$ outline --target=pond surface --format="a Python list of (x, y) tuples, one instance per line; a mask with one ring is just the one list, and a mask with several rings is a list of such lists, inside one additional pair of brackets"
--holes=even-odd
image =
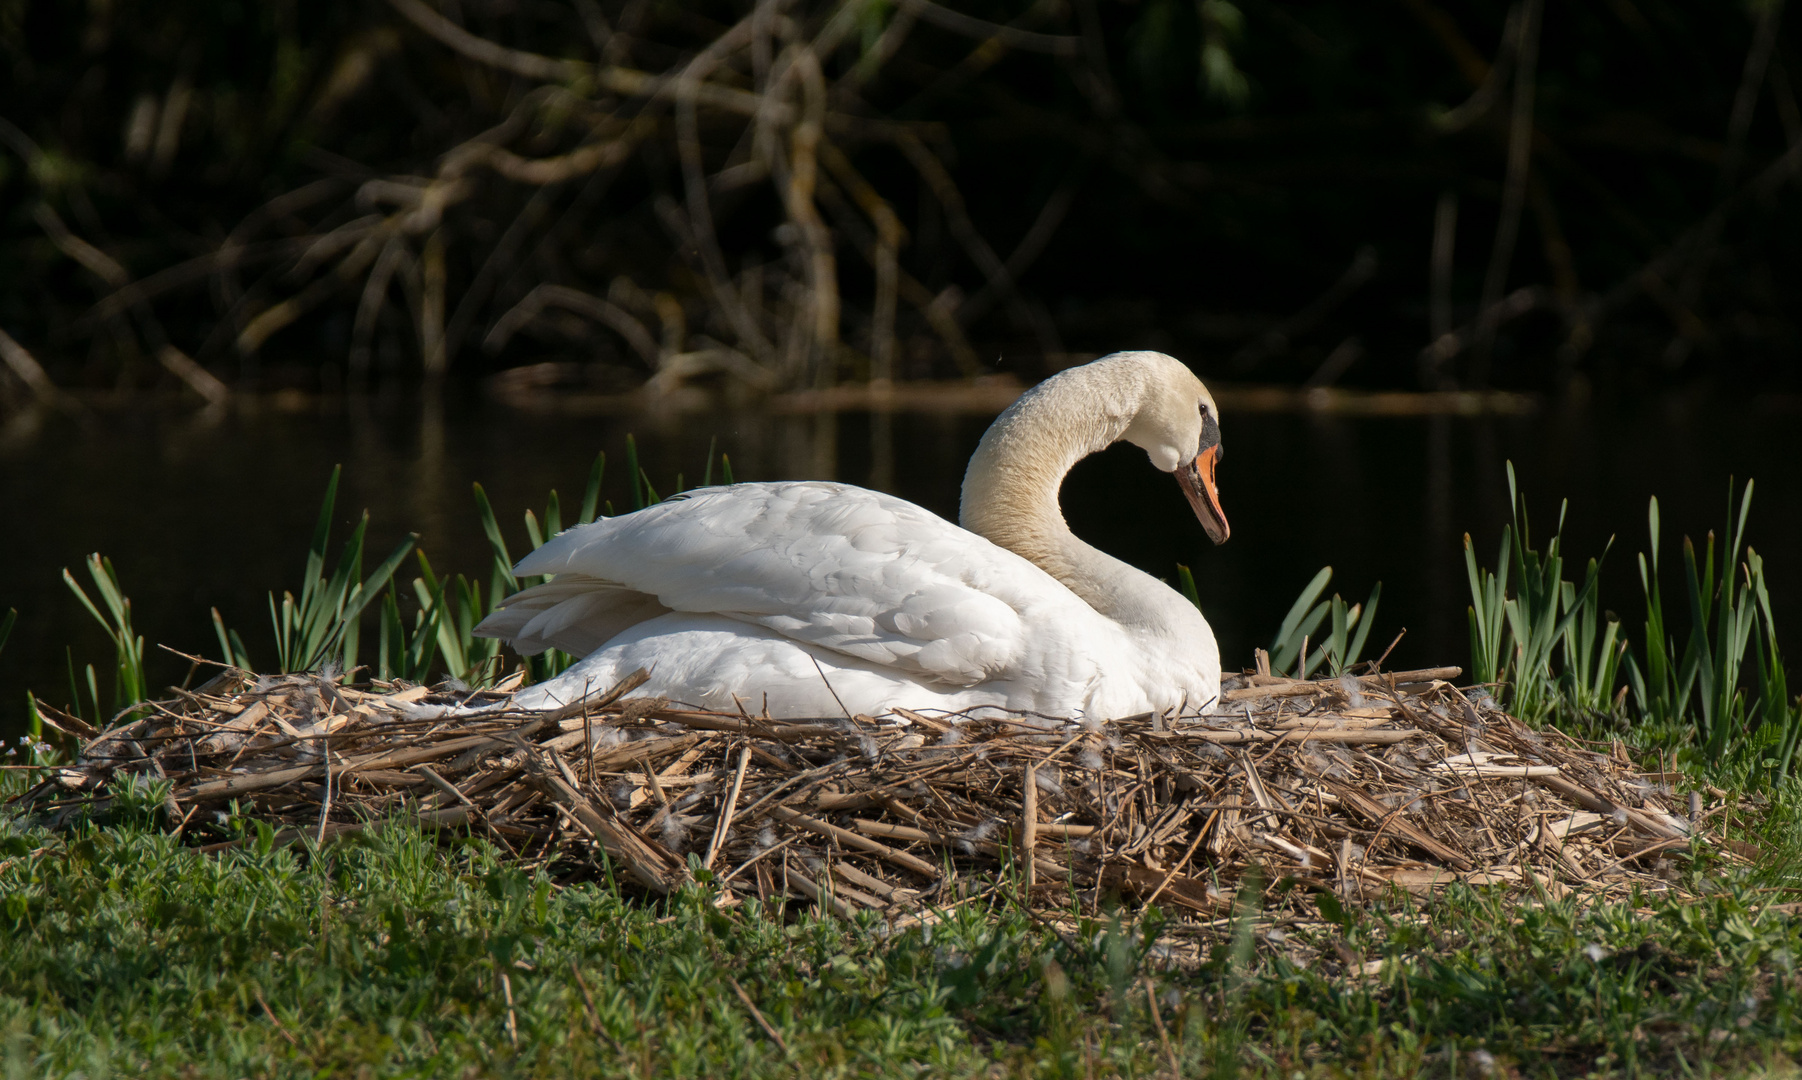
[[(89, 586), (81, 560), (95, 550), (112, 557), (152, 656), (153, 685), (181, 681), (189, 665), (154, 646), (217, 655), (209, 611), (216, 605), (262, 664), (271, 658), (268, 591), (298, 588), (307, 543), (331, 466), (344, 464), (333, 550), (364, 507), (370, 512), (369, 566), (413, 530), (437, 570), (488, 576), (489, 557), (470, 489), (479, 480), (492, 498), (516, 557), (527, 549), (521, 515), (555, 488), (575, 504), (597, 449), (608, 453), (607, 499), (625, 505), (625, 435), (633, 432), (650, 479), (667, 495), (679, 471), (696, 485), (714, 439), (742, 479), (824, 477), (882, 487), (954, 518), (963, 467), (990, 417), (955, 413), (844, 414), (832, 417), (750, 414), (578, 418), (522, 412), (472, 394), (433, 401), (414, 396), (243, 401), (221, 418), (174, 411), (107, 412), (89, 420), (15, 416), (0, 429), (0, 609), (18, 607), (21, 619), (0, 659), (0, 736), (20, 731), (27, 687), (59, 705), (68, 699), (67, 658), (99, 668), (105, 693), (111, 646), (59, 579), (65, 566)], [(1554, 524), (1560, 497), (1570, 498), (1566, 553), (1587, 559), (1615, 535), (1602, 594), (1637, 643), (1643, 613), (1633, 556), (1646, 547), (1646, 498), (1657, 493), (1663, 506), (1666, 590), (1680, 590), (1679, 537), (1722, 527), (1729, 475), (1758, 479), (1748, 540), (1766, 555), (1778, 617), (1793, 655), (1802, 655), (1802, 454), (1795, 450), (1802, 413), (1791, 404), (1698, 405), (1671, 398), (1621, 410), (1543, 408), (1523, 415), (1369, 417), (1233, 410), (1223, 393), (1222, 499), (1234, 531), (1228, 545), (1211, 547), (1173, 482), (1126, 445), (1080, 463), (1063, 490), (1066, 514), (1078, 535), (1156, 575), (1173, 579), (1177, 562), (1192, 566), (1227, 667), (1248, 666), (1310, 576), (1329, 563), (1347, 600), (1362, 600), (1377, 579), (1385, 585), (1367, 657), (1407, 627), (1388, 667), (1467, 662), (1462, 534), (1471, 533), (1484, 560), (1493, 559), (1509, 507), (1503, 462), (1513, 460), (1540, 535)]]

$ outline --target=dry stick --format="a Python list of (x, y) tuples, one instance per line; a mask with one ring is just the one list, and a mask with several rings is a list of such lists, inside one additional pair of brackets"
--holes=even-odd
[(208, 371), (197, 362), (172, 344), (166, 344), (156, 351), (159, 363), (195, 392), (207, 400), (210, 405), (220, 405), (231, 398), (231, 391), (228, 385)]
[(850, 719), (852, 715), (832, 686), (823, 671), (818, 659), (809, 655), (821, 679), (847, 719)]
[(1038, 818), (1037, 779), (1037, 764), (1031, 764), (1024, 769), (1024, 789), (1022, 799), (1022, 825), (1020, 841), (1021, 850), (1024, 855), (1024, 873), (1028, 897), (1036, 884), (1036, 866), (1033, 854), (1037, 839)]
[(783, 850), (800, 840), (800, 836), (795, 836), (757, 852), (718, 880), (721, 887), (728, 883), (740, 873), (769, 855)]
[(480, 809), (460, 790), (428, 766), (422, 765), (413, 770), (442, 792), (467, 807), (476, 814), (480, 814)]
[(585, 696), (580, 700), (543, 714), (542, 721), (559, 724), (563, 721), (583, 714), (588, 710), (604, 709), (649, 680), (650, 674), (646, 668), (639, 668), (627, 676), (600, 697), (591, 699)]
[(1525, 0), (1517, 46), (1506, 175), (1495, 239), (1479, 302), (1477, 331), (1470, 371), (1470, 383), (1481, 388), (1488, 382), (1491, 353), (1498, 323), (1489, 315), (1501, 301), (1518, 236), (1521, 215), (1524, 203), (1531, 155), (1536, 78), (1536, 64), (1543, 0)]
[(331, 754), (329, 743), (329, 730), (321, 735), (321, 744), (324, 772), (324, 788), (320, 808), (316, 843), (323, 844), (331, 800), (332, 787)]
[(1171, 733), (1162, 737), (1177, 741), (1191, 741), (1206, 742), (1224, 746), (1259, 743), (1275, 743), (1273, 750), (1298, 742), (1316, 742), (1346, 744), (1390, 745), (1414, 739), (1422, 733), (1418, 730), (1404, 729), (1334, 728), (1316, 729), (1287, 728), (1273, 731), (1191, 731)]
[(1520, 9), (1517, 5), (1510, 10), (1505, 17), (1495, 62), (1484, 66), (1472, 49), (1469, 56), (1474, 65), (1465, 69), (1466, 79), (1473, 85), (1473, 94), (1463, 102), (1430, 120), (1433, 127), (1440, 134), (1456, 134), (1486, 116), (1499, 98), (1512, 70), (1519, 34)]
[(616, 304), (571, 287), (551, 284), (539, 284), (496, 322), (483, 340), (483, 347), (495, 352), (504, 347), (514, 334), (538, 317), (547, 307), (556, 306), (576, 313), (600, 323), (618, 333), (651, 370), (656, 371), (660, 358), (659, 346), (639, 320)]
[(240, 354), (247, 356), (256, 353), (267, 339), (337, 293), (344, 285), (360, 276), (380, 252), (381, 246), (374, 237), (364, 236), (332, 270), (309, 284), (299, 292), (260, 312), (245, 325), (235, 339), (235, 347)]
[(1148, 908), (1187, 865), (1202, 841), (1222, 812), (1216, 808), (1199, 829), (1182, 857), (1164, 877), (1144, 903)]
[(634, 829), (624, 822), (603, 816), (594, 804), (555, 773), (547, 771), (535, 778), (551, 798), (566, 807), (580, 824), (592, 834), (610, 856), (624, 863), (634, 878), (652, 890), (668, 895), (687, 877), (684, 869), (674, 865), (662, 849), (653, 847)]
[(500, 969), (497, 960), (496, 968), (507, 1009), (507, 1032), (511, 1043), (517, 1047), (518, 1041), (518, 1035), (514, 1001), (510, 983), (510, 979), (506, 971)]
[(639, 759), (640, 765), (645, 775), (650, 790), (660, 806), (668, 806), (670, 801), (648, 757)]
[(710, 870), (731, 826), (740, 792), (750, 757), (750, 749), (748, 745), (741, 749), (737, 769), (713, 836), (703, 861), (703, 867)]
[(790, 1050), (780, 1034), (768, 1021), (754, 1003), (748, 994), (736, 980), (728, 976), (728, 983), (762, 1029), (776, 1044), (785, 1056), (790, 1055)]
[(1158, 1009), (1154, 983), (1148, 974), (1141, 979), (1147, 998), (1149, 1013), (1161, 1045), (1170, 1067), (1172, 1080), (1180, 1080), (1181, 1074), (1180, 1063), (1172, 1046)]
[(830, 908), (843, 918), (853, 919), (858, 909), (850, 903), (838, 896), (827, 886), (823, 886), (790, 866), (785, 872), (785, 881), (795, 886), (823, 909)]
[(264, 998), (259, 987), (252, 986), (253, 997), (277, 1031), (292, 1045), (298, 1047), (299, 1043), (295, 1036), (286, 1029)]
[(71, 400), (49, 379), (46, 372), (32, 354), (4, 331), (0, 329), (0, 358), (39, 400), (47, 404), (65, 403)]
[(595, 770), (594, 737), (592, 721), (592, 716), (589, 710), (584, 709), (582, 713), (584, 741), (587, 769), (586, 781), (592, 786), (595, 781)]
[(781, 804), (770, 808), (769, 813), (780, 820), (837, 840), (846, 845), (866, 851), (934, 880), (943, 876), (939, 868), (914, 856), (889, 847), (859, 833), (800, 814)]
[(405, 245), (400, 236), (394, 235), (387, 240), (367, 277), (353, 324), (348, 363), (350, 371), (356, 376), (367, 373), (371, 360), (371, 344), (377, 319), (385, 304), (389, 282), (405, 253)]

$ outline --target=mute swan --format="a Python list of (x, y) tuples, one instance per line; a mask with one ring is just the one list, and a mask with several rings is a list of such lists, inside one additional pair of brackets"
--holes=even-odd
[(707, 708), (763, 710), (779, 717), (879, 714), (895, 706), (956, 711), (984, 705), (1070, 717), (1108, 718), (1215, 703), (1221, 676), (1215, 635), (1196, 608), (1164, 583), (1080, 541), (1068, 528), (1057, 503), (1061, 482), (1076, 461), (1123, 439), (1145, 449), (1155, 467), (1174, 474), (1209, 536), (1218, 544), (1230, 534), (1213, 479), (1221, 442), (1215, 405), (1207, 389), (1181, 362), (1158, 352), (1125, 352), (1065, 370), (1025, 393), (986, 431), (964, 475), (959, 527), (900, 498), (844, 484), (819, 482), (741, 483), (692, 491), (657, 505), (565, 531), (519, 562), (517, 574), (556, 576), (515, 594), (476, 628), (478, 635), (505, 638), (527, 655), (555, 647), (587, 658), (513, 698), (519, 707), (549, 708), (606, 690), (639, 667), (651, 672), (643, 692)]

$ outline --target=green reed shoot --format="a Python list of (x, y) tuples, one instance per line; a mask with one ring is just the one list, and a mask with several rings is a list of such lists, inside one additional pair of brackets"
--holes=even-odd
[[(328, 575), (326, 565), (332, 518), (342, 466), (335, 466), (328, 484), (305, 563), (300, 599), (285, 591), (279, 605), (273, 592), (268, 597), (279, 670), (285, 673), (311, 670), (329, 661), (338, 664), (343, 677), (349, 678), (358, 665), (361, 612), (382, 595), (404, 556), (412, 549), (419, 536), (411, 532), (367, 578), (362, 577), (364, 539), (370, 516), (365, 511)], [(226, 662), (250, 670), (249, 660), (240, 637), (226, 628), (215, 610), (214, 624)]]
[[(1620, 636), (1620, 622), (1609, 612), (1603, 612), (1598, 603), (1580, 603), (1577, 587), (1567, 580), (1560, 584), (1563, 608), (1577, 613), (1576, 621), (1563, 638), (1563, 675), (1560, 685), (1568, 701), (1579, 709), (1594, 713), (1615, 711), (1614, 688), (1619, 680), (1622, 662), (1628, 652), (1628, 642)], [(1594, 582), (1599, 576), (1599, 562), (1592, 558), (1587, 565), (1585, 582)]]
[(1177, 564), (1178, 585), (1180, 593), (1200, 611), (1201, 604), (1196, 584), (1190, 568), (1182, 564)]
[[(1701, 716), (1702, 749), (1708, 760), (1719, 760), (1735, 737), (1745, 729), (1748, 718), (1740, 686), (1740, 678), (1756, 615), (1753, 590), (1736, 592), (1734, 571), (1742, 545), (1754, 485), (1749, 481), (1741, 499), (1737, 522), (1731, 532), (1732, 544), (1722, 548), (1717, 572), (1713, 532), (1708, 535), (1705, 554), (1699, 572), (1693, 544), (1685, 537), (1685, 569), (1693, 626), (1685, 663), (1693, 659)], [(1717, 625), (1712, 642), (1705, 628), (1711, 620)], [(1733, 487), (1730, 480), (1728, 509), (1731, 524)]]
[(1748, 547), (1746, 564), (1749, 589), (1756, 597), (1763, 633), (1754, 651), (1757, 661), (1762, 712), (1757, 749), (1763, 751), (1755, 765), (1770, 772), (1771, 783), (1779, 786), (1789, 777), (1802, 731), (1802, 699), (1790, 696), (1780, 651), (1761, 557)]
[[(456, 614), (440, 626), (440, 641), (447, 663), (462, 670), (452, 674), (472, 685), (482, 685), (499, 675), (499, 641), (475, 638), (472, 631), (482, 616), (498, 608), (506, 596), (547, 579), (537, 577), (522, 581), (513, 574), (513, 560), (491, 503), (479, 482), (472, 486), (482, 526), (493, 553), (487, 606), (482, 605), (480, 587), (457, 579), (460, 601)], [(550, 491), (542, 525), (530, 509), (523, 516), (532, 551), (563, 530), (560, 498), (555, 490)], [(556, 649), (535, 656), (522, 658), (528, 683), (543, 680), (561, 672), (577, 659)], [(606, 455), (600, 452), (589, 472), (578, 525), (591, 524), (602, 506), (600, 492), (605, 473)], [(635, 467), (636, 451), (634, 440), (628, 435), (628, 462)], [(466, 661), (473, 656), (480, 659), (480, 669)], [(633, 499), (639, 501), (639, 488), (635, 482)]]
[(87, 559), (87, 569), (105, 609), (104, 614), (67, 569), (62, 572), (64, 581), (113, 642), (115, 655), (113, 692), (110, 710), (103, 708), (96, 671), (91, 663), (85, 668), (88, 709), (83, 709), (80, 683), (76, 677), (72, 654), (69, 659), (72, 711), (99, 727), (112, 717), (145, 700), (148, 688), (144, 668), (144, 638), (133, 629), (130, 600), (123, 592), (111, 560), (94, 553)]
[(401, 679), (422, 684), (429, 679), (439, 646), (439, 622), (443, 618), (444, 606), (436, 601), (416, 613), (413, 627), (410, 631), (403, 622), (394, 589), (385, 591), (379, 626), (376, 677), (385, 683)]
[(1650, 500), (1648, 514), (1650, 551), (1638, 554), (1638, 566), (1646, 607), (1644, 652), (1646, 663), (1643, 672), (1631, 654), (1626, 659), (1626, 673), (1641, 717), (1665, 728), (1681, 719), (1692, 682), (1679, 679), (1680, 666), (1674, 653), (1675, 643), (1667, 636), (1659, 574), (1660, 520), (1658, 499), (1654, 496)]
[[(1714, 533), (1708, 533), (1700, 559), (1693, 541), (1684, 540), (1684, 571), (1691, 625), (1681, 656), (1665, 619), (1657, 576), (1658, 514), (1655, 500), (1647, 513), (1653, 552), (1641, 558), (1642, 586), (1646, 592), (1648, 636), (1645, 671), (1630, 664), (1629, 679), (1642, 714), (1691, 733), (1697, 758), (1709, 767), (1734, 769), (1780, 781), (1790, 774), (1802, 723), (1797, 704), (1790, 696), (1768, 598), (1763, 559), (1747, 546), (1740, 561), (1754, 485), (1749, 481), (1734, 510), (1734, 484), (1728, 484), (1727, 542), (1717, 551)], [(1746, 653), (1750, 647), (1757, 669), (1757, 680), (1747, 687)]]
[(237, 632), (226, 627), (218, 608), (211, 608), (211, 617), (222, 655), (226, 663), (245, 671), (253, 671), (246, 647)]
[(424, 553), (419, 551), (417, 557), (422, 573), (413, 583), (422, 620), (429, 615), (447, 674), (469, 686), (486, 686), (499, 676), (501, 641), (476, 637), (473, 632), (476, 625), (492, 609), (482, 603), (481, 586), (460, 575), (438, 579)]
[[(636, 511), (648, 504), (645, 489), (648, 485), (646, 476), (640, 464), (634, 436), (629, 433), (626, 437), (626, 448), (628, 476), (631, 487), (632, 510)], [(652, 497), (649, 502), (659, 501)]]
[(1314, 603), (1331, 579), (1333, 569), (1329, 566), (1321, 569), (1303, 589), (1282, 622), (1270, 648), (1272, 672), (1288, 673), (1297, 669), (1304, 645), (1328, 615), (1328, 605)]
[(1478, 564), (1469, 534), (1464, 534), (1464, 552), (1472, 604), (1467, 610), (1472, 657), (1472, 678), (1479, 684), (1495, 684), (1503, 680), (1505, 662), (1506, 610), (1509, 558), (1512, 545), (1512, 526), (1505, 526), (1496, 563), (1498, 570), (1493, 572)]
[[(1302, 591), (1284, 619), (1270, 648), (1271, 670), (1298, 678), (1310, 678), (1323, 664), (1334, 677), (1342, 675), (1360, 660), (1380, 598), (1381, 582), (1377, 582), (1365, 604), (1347, 605), (1340, 595), (1334, 594), (1329, 600), (1316, 602), (1332, 577), (1332, 567), (1323, 567)], [(1311, 650), (1307, 647), (1322, 624), (1330, 619), (1328, 637)]]
[[(1523, 718), (1535, 723), (1559, 708), (1604, 708), (1613, 690), (1619, 668), (1619, 623), (1596, 611), (1601, 560), (1589, 559), (1581, 587), (1564, 579), (1563, 532), (1569, 502), (1561, 503), (1558, 523), (1543, 553), (1532, 545), (1529, 517), (1510, 462), (1507, 469), (1513, 523), (1504, 529), (1497, 573), (1478, 565), (1468, 534), (1465, 538), (1466, 563), (1472, 602), (1468, 614), (1473, 675), (1479, 683), (1508, 683), (1510, 709)], [(1563, 673), (1554, 670), (1554, 658), (1562, 645)], [(1512, 573), (1515, 596), (1507, 595)]]

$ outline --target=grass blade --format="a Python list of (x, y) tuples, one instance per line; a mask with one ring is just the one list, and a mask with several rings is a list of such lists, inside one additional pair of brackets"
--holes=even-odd
[[(1177, 571), (1179, 590), (1184, 597), (1200, 611), (1201, 606), (1195, 581), (1191, 570), (1183, 564), (1177, 564)], [(3, 643), (3, 637), (0, 637), (0, 643)]]

